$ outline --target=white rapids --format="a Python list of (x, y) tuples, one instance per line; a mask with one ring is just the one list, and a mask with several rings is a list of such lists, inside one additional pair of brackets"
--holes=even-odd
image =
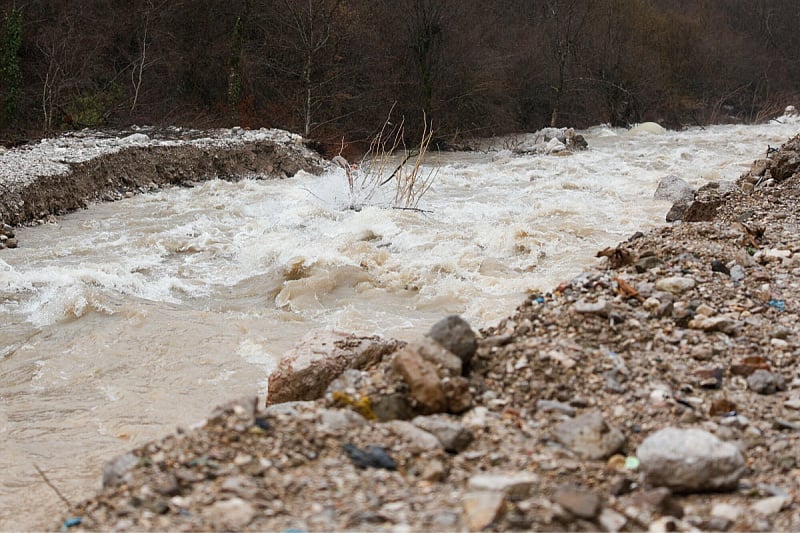
[(359, 210), (351, 210), (345, 172), (338, 168), (318, 177), (302, 173), (289, 180), (209, 181), (191, 189), (173, 188), (112, 203), (95, 205), (42, 226), (18, 229), (20, 249), (0, 251), (0, 468), (4, 473), (0, 493), (0, 530), (54, 527), (68, 510), (33, 468), (37, 464), (66, 497), (78, 501), (99, 488), (102, 465), (111, 457), (202, 418), (217, 404), (239, 396), (263, 394), (267, 376), (284, 352), (309, 330), (327, 327), (412, 340), (445, 314), (462, 314), (476, 329), (509, 315), (529, 292), (547, 291), (595, 262), (595, 252), (626, 239), (635, 232), (663, 224), (670, 204), (652, 199), (659, 179), (673, 173), (697, 187), (709, 181), (734, 180), (755, 160), (799, 132), (799, 121), (786, 117), (763, 125), (716, 126), (660, 133), (652, 128), (635, 132), (599, 126), (582, 132), (590, 149), (570, 155), (519, 156), (504, 148), (526, 139), (497, 140), (485, 152), (432, 154), (425, 168), (437, 168), (434, 185), (418, 204), (424, 212), (388, 209), (377, 196)]

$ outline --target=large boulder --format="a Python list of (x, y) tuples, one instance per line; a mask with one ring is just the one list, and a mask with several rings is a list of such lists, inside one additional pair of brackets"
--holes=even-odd
[(378, 362), (385, 356), (394, 352), (405, 344), (400, 341), (373, 336), (366, 337), (338, 331), (318, 330), (309, 333), (293, 348), (284, 355), (277, 368), (269, 377), (266, 404), (270, 405), (288, 401), (313, 400), (322, 396), (330, 383), (343, 372), (349, 369), (362, 369)]
[(694, 200), (695, 191), (686, 181), (679, 177), (674, 175), (668, 175), (660, 180), (653, 197), (657, 200), (663, 200), (681, 204), (688, 204)]
[(704, 430), (696, 428), (683, 429), (672, 427), (668, 427), (654, 433), (645, 439), (636, 451), (647, 482), (657, 486), (665, 486), (675, 491), (688, 492), (719, 490), (730, 490), (736, 488), (739, 479), (745, 472), (746, 464), (741, 452), (735, 445), (722, 441), (712, 434)]

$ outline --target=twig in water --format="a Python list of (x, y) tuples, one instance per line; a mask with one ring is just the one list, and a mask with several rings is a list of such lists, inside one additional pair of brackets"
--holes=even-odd
[(72, 512), (74, 508), (70, 502), (60, 491), (48, 478), (45, 473), (41, 470), (39, 466), (34, 463), (33, 465), (34, 467), (45, 482), (57, 495), (67, 506), (70, 511)]

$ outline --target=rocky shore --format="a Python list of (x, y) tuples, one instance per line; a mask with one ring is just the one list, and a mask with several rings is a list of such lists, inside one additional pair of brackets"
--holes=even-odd
[(318, 173), (326, 163), (317, 153), (307, 148), (300, 137), (281, 130), (243, 130), (239, 128), (207, 132), (174, 128), (163, 130), (139, 128), (134, 131), (114, 132), (76, 132), (0, 153), (0, 235), (4, 236), (0, 248), (18, 246), (12, 225), (44, 223), (51, 217), (86, 207), (92, 201), (111, 201), (170, 185), (190, 186), (195, 182), (215, 178), (235, 180), (251, 177), (283, 178), (292, 176), (300, 170)]
[(92, 499), (71, 506), (54, 528), (80, 530), (268, 530), (272, 531), (391, 530), (417, 531), (540, 530), (589, 531), (796, 530), (800, 527), (800, 373), (797, 369), (800, 297), (800, 136), (755, 164), (733, 187), (709, 187), (680, 200), (702, 216), (634, 236), (614, 248), (599, 251), (607, 265), (564, 282), (549, 293), (532, 295), (496, 327), (475, 331), (456, 316), (441, 320), (424, 339), (410, 343), (332, 333), (311, 335), (289, 355), (270, 379), (267, 406), (250, 397), (216, 409), (203, 424), (183, 429), (112, 460), (104, 470), (104, 489)]

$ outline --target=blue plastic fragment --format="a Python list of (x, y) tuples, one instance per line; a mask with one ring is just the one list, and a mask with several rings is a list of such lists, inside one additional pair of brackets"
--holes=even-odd
[(61, 531), (65, 531), (70, 528), (73, 527), (80, 525), (82, 522), (82, 518), (80, 517), (74, 517), (66, 520), (65, 521), (62, 526)]
[(783, 300), (770, 300), (769, 302), (769, 306), (775, 308), (780, 311), (785, 311), (786, 308), (785, 303)]
[(535, 299), (536, 302), (542, 304), (540, 303), (545, 303), (545, 300), (543, 296), (537, 296)]

